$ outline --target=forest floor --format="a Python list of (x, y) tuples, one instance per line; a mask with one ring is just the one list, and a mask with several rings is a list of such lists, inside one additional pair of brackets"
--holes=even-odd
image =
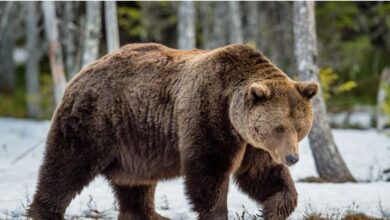
[[(346, 213), (364, 213), (368, 215), (377, 217), (390, 216), (390, 183), (384, 180), (390, 177), (383, 174), (383, 170), (390, 168), (390, 139), (388, 135), (371, 130), (334, 130), (334, 135), (340, 151), (353, 175), (358, 179), (359, 183), (348, 183), (342, 184), (301, 182), (300, 180), (312, 176), (317, 176), (314, 163), (307, 140), (301, 142), (301, 161), (291, 169), (299, 195), (298, 207), (289, 219), (301, 219), (311, 213), (321, 213), (325, 216), (332, 216), (336, 219)], [(50, 121), (42, 121), (22, 120), (7, 118), (0, 118), (0, 219), (24, 219), (25, 209), (31, 200), (36, 183), (38, 170), (42, 159), (45, 138), (50, 125)], [(73, 200), (66, 213), (68, 218), (116, 219), (117, 210), (111, 190), (105, 179), (98, 177)], [(195, 219), (195, 214), (190, 211), (191, 208), (185, 196), (181, 178), (159, 183), (156, 192), (155, 201), (157, 211), (163, 215), (172, 219)], [(248, 220), (260, 213), (261, 207), (251, 200), (237, 189), (235, 185), (231, 184), (228, 196), (229, 215), (234, 219), (241, 219), (243, 214)]]

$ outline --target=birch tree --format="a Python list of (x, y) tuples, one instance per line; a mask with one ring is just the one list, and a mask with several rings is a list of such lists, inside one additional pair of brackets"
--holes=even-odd
[(25, 21), (26, 31), (26, 39), (27, 41), (26, 46), (28, 54), (26, 62), (25, 75), (26, 80), (27, 100), (27, 113), (29, 117), (35, 118), (39, 117), (41, 111), (40, 106), (39, 80), (39, 67), (40, 51), (38, 47), (39, 41), (38, 23), (39, 21), (38, 2), (29, 1), (24, 3), (26, 11)]
[(106, 34), (107, 42), (107, 51), (110, 52), (114, 51), (118, 49), (120, 45), (119, 40), (119, 33), (117, 17), (117, 9), (116, 2), (114, 1), (104, 1), (105, 19)]
[(82, 68), (93, 62), (97, 59), (99, 50), (99, 45), (101, 34), (101, 2), (95, 1), (87, 1), (86, 4), (86, 21), (84, 37), (84, 47), (82, 63)]
[(179, 3), (178, 12), (178, 45), (180, 49), (186, 49), (186, 50), (195, 48), (196, 44), (195, 39), (195, 11), (194, 2), (192, 1), (182, 1)]
[(240, 2), (236, 1), (229, 1), (229, 9), (230, 19), (231, 21), (229, 22), (231, 27), (230, 26), (229, 35), (229, 42), (232, 43), (243, 43), (243, 37), (242, 22), (240, 6)]
[[(313, 109), (314, 119), (313, 126), (309, 134), (309, 140), (315, 161), (316, 168), (319, 174), (320, 178), (330, 181), (339, 182), (354, 181), (354, 179), (350, 173), (339, 152), (335, 143), (327, 117), (325, 104), (321, 92), (313, 99)], [(307, 80), (319, 82), (318, 76), (317, 57), (317, 44), (315, 22), (314, 2), (301, 2), (293, 2), (293, 21), (295, 41), (295, 53), (297, 61), (299, 76), (300, 80)]]
[(49, 46), (49, 56), (52, 76), (54, 88), (55, 102), (57, 106), (60, 102), (65, 88), (66, 80), (64, 69), (62, 50), (61, 45), (59, 40), (58, 29), (58, 25), (57, 18), (55, 12), (55, 3), (51, 1), (43, 1), (42, 4), (42, 9), (44, 17), (45, 31)]
[(61, 8), (63, 10), (58, 10), (63, 13), (61, 13), (61, 25), (59, 25), (60, 34), (62, 43), (64, 47), (64, 53), (65, 67), (68, 79), (72, 78), (78, 71), (81, 65), (81, 60), (79, 56), (79, 34), (80, 36), (79, 28), (77, 22), (81, 20), (80, 17), (82, 16), (77, 16), (77, 12), (80, 4), (80, 2), (70, 1), (66, 1), (57, 3), (57, 9)]

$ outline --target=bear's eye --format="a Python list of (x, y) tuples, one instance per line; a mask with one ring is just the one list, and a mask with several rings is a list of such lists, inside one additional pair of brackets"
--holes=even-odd
[(275, 128), (276, 132), (280, 134), (284, 133), (285, 129), (283, 126), (279, 126)]
[(297, 131), (299, 134), (302, 130), (302, 128), (298, 128)]

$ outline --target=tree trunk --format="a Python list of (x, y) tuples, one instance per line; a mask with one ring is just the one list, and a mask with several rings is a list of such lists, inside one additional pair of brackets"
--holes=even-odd
[(106, 30), (107, 46), (107, 51), (110, 52), (114, 51), (118, 49), (120, 45), (119, 40), (119, 33), (117, 17), (117, 9), (116, 2), (114, 1), (105, 1), (104, 5), (105, 7), (105, 26)]
[(211, 49), (223, 46), (228, 43), (228, 39), (227, 30), (229, 26), (229, 20), (228, 13), (229, 11), (228, 2), (219, 1), (217, 2), (212, 2), (214, 7), (213, 6), (212, 18), (213, 22), (212, 27), (210, 33), (210, 37), (207, 41), (206, 47), (207, 49)]
[(376, 124), (378, 130), (382, 130), (386, 128), (390, 128), (390, 67), (387, 67), (382, 71), (381, 76), (379, 88), (378, 87), (377, 104)]
[(179, 3), (178, 12), (178, 37), (179, 35), (178, 44), (179, 48), (187, 50), (195, 48), (196, 44), (195, 39), (195, 11), (194, 2), (192, 1), (182, 1)]
[(80, 68), (80, 59), (77, 59), (78, 46), (78, 36), (79, 34), (77, 28), (77, 18), (78, 20), (77, 13), (79, 2), (67, 1), (65, 2), (57, 3), (61, 8), (63, 12), (61, 17), (62, 21), (61, 20), (62, 25), (59, 25), (60, 30), (60, 34), (64, 48), (64, 52), (65, 52), (64, 56), (66, 71), (68, 79), (71, 79), (77, 73)]
[(85, 33), (83, 58), (82, 67), (84, 67), (93, 62), (97, 59), (99, 50), (99, 43), (101, 35), (101, 2), (93, 1), (87, 1), (86, 4), (86, 22)]
[(213, 14), (212, 6), (213, 2), (199, 2), (201, 3), (197, 5), (198, 7), (198, 13), (197, 17), (200, 23), (201, 29), (201, 37), (202, 35), (201, 42), (201, 47), (204, 48), (209, 48), (209, 47), (211, 36), (213, 21), (212, 23), (213, 19), (212, 13)]
[(243, 43), (243, 37), (242, 24), (242, 20), (240, 6), (240, 2), (236, 1), (229, 1), (229, 14), (231, 15), (230, 18), (230, 24), (231, 26), (229, 32), (229, 43), (239, 43), (239, 44)]
[[(309, 140), (313, 155), (315, 160), (315, 164), (320, 177), (328, 181), (340, 182), (355, 181), (339, 153), (331, 132), (331, 129), (327, 117), (325, 104), (321, 92), (313, 99), (313, 109), (314, 119), (313, 126), (309, 134)], [(298, 65), (299, 76), (301, 80), (309, 80), (319, 82), (318, 78), (317, 57), (317, 47), (315, 25), (314, 2), (294, 2), (293, 9), (294, 16), (293, 18), (295, 42), (295, 52)]]
[(42, 8), (44, 16), (45, 30), (49, 45), (49, 56), (51, 69), (54, 88), (54, 92), (56, 105), (60, 103), (65, 88), (66, 80), (64, 70), (62, 50), (60, 42), (58, 36), (58, 31), (57, 18), (56, 18), (54, 2), (46, 1), (42, 3)]
[(13, 57), (13, 51), (15, 44), (15, 37), (14, 22), (16, 22), (12, 19), (14, 8), (15, 2), (5, 2), (4, 8), (3, 12), (1, 16), (0, 31), (0, 92), (13, 93), (15, 89), (16, 80), (16, 76), (15, 65)]
[(260, 27), (259, 22), (259, 17), (258, 2), (254, 1), (247, 1), (249, 2), (244, 2), (244, 12), (246, 20), (246, 25), (244, 25), (244, 30), (243, 28), (244, 34), (244, 39), (245, 43), (248, 43), (256, 47), (259, 46), (257, 43), (259, 36), (259, 31)]
[(38, 42), (39, 35), (38, 30), (39, 20), (38, 3), (30, 1), (24, 3), (26, 7), (26, 15), (25, 19), (26, 29), (27, 46), (28, 55), (26, 63), (26, 70), (25, 75), (26, 79), (27, 101), (27, 112), (28, 116), (34, 118), (38, 118), (41, 112), (40, 103), (39, 78), (39, 66), (40, 52), (38, 47), (39, 41)]

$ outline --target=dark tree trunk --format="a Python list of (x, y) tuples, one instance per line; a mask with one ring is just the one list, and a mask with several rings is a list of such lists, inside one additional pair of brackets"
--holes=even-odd
[[(313, 99), (313, 109), (314, 119), (313, 126), (309, 134), (309, 140), (313, 155), (315, 160), (315, 164), (320, 177), (325, 180), (335, 182), (340, 182), (355, 181), (353, 177), (349, 171), (340, 154), (335, 143), (327, 117), (325, 104), (321, 92)], [(319, 82), (318, 78), (317, 55), (317, 48), (315, 22), (314, 2), (294, 2), (293, 8), (294, 18), (295, 53), (298, 65), (299, 76), (301, 80), (307, 80)]]
[(212, 14), (212, 19), (213, 23), (211, 27), (209, 38), (207, 41), (206, 47), (207, 49), (211, 49), (223, 46), (227, 44), (228, 42), (228, 35), (227, 30), (229, 26), (229, 13), (228, 15), (229, 9), (228, 2), (219, 1), (217, 2), (212, 2), (213, 9)]
[(15, 65), (13, 57), (13, 51), (15, 44), (15, 33), (14, 26), (15, 20), (12, 19), (14, 8), (15, 10), (15, 2), (5, 2), (3, 6), (4, 7), (3, 11), (1, 15), (0, 30), (0, 92), (13, 93), (15, 89), (16, 80), (16, 76)]
[(258, 2), (254, 1), (247, 1), (249, 2), (244, 2), (244, 13), (246, 20), (245, 18), (246, 23), (243, 27), (244, 39), (245, 43), (247, 43), (256, 47), (258, 47), (257, 43), (259, 40), (259, 34), (260, 26), (259, 24), (260, 20), (258, 6)]
[(230, 22), (230, 30), (228, 31), (229, 35), (229, 43), (239, 43), (239, 44), (243, 43), (243, 38), (242, 21), (240, 3), (239, 1), (229, 1), (229, 6)]
[(24, 3), (26, 7), (26, 21), (25, 19), (26, 29), (27, 46), (28, 55), (26, 63), (26, 69), (25, 76), (26, 80), (27, 100), (27, 112), (28, 116), (34, 118), (38, 118), (41, 112), (40, 103), (39, 78), (39, 67), (40, 53), (38, 45), (39, 45), (39, 41), (38, 24), (39, 20), (38, 3), (30, 1)]

